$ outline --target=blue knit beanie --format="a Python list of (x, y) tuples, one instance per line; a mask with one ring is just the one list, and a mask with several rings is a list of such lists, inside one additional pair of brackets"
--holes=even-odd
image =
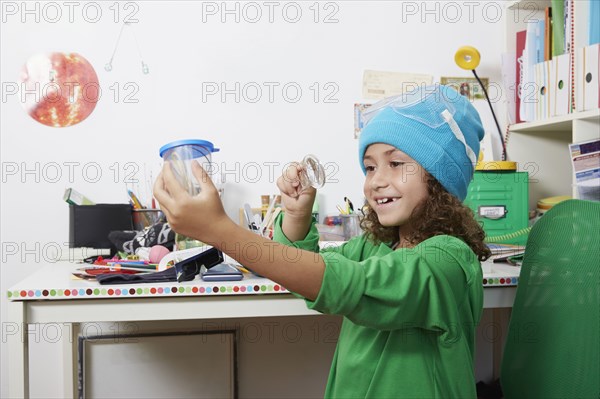
[(362, 170), (366, 173), (363, 162), (363, 157), (368, 146), (375, 143), (385, 143), (393, 146), (410, 156), (439, 181), (446, 190), (461, 200), (465, 200), (468, 185), (472, 178), (475, 164), (480, 147), (480, 141), (484, 135), (484, 130), (478, 113), (467, 98), (448, 86), (436, 85), (421, 88), (405, 94), (384, 100), (371, 106), (365, 114), (366, 121), (359, 138), (359, 160)]

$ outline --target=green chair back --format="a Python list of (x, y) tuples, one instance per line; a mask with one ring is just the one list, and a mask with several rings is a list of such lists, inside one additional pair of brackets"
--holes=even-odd
[(501, 366), (501, 385), (505, 399), (520, 398), (600, 398), (600, 202), (568, 200), (555, 205), (533, 227), (527, 242)]

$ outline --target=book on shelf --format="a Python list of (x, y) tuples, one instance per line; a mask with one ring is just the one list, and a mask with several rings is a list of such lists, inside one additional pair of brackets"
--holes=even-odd
[(592, 45), (600, 43), (600, 18), (597, 17), (600, 15), (600, 1), (595, 0), (590, 3), (589, 18), (589, 45)]
[(548, 61), (552, 59), (552, 34), (553, 30), (552, 21), (552, 7), (545, 7), (544, 31), (544, 36), (543, 40), (544, 44), (544, 61)]
[(537, 64), (543, 62), (545, 59), (545, 33), (546, 35), (545, 21), (544, 19), (540, 19), (535, 22), (533, 22), (534, 26), (533, 25), (532, 30), (528, 35), (527, 40), (534, 40), (534, 57), (532, 61), (533, 64)]
[(524, 62), (523, 58), (525, 46), (526, 36), (526, 30), (523, 30), (516, 33), (516, 53), (515, 58), (516, 76), (516, 80), (515, 87), (516, 85), (515, 108), (515, 119), (516, 123), (525, 122), (521, 115), (521, 105), (522, 89), (524, 69)]
[(552, 0), (552, 57), (561, 55), (565, 53), (565, 27), (566, 23), (565, 18), (565, 0)]
[(516, 32), (515, 63), (515, 81), (516, 93), (515, 104), (509, 104), (515, 123), (540, 121), (554, 116), (560, 116), (575, 112), (581, 112), (600, 108), (600, 86), (598, 76), (600, 57), (600, 47), (593, 40), (600, 41), (600, 18), (596, 18), (600, 10), (600, 1), (549, 0), (545, 3), (550, 7), (540, 8), (525, 21), (526, 29)]

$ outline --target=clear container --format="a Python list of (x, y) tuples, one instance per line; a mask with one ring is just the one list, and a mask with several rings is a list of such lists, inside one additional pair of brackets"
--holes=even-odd
[(321, 224), (315, 224), (320, 237), (320, 241), (346, 241), (343, 230), (342, 225), (335, 225), (333, 226)]
[[(160, 155), (165, 162), (171, 162), (171, 168), (176, 178), (183, 188), (185, 188), (190, 195), (197, 195), (200, 191), (200, 185), (192, 171), (192, 162), (197, 160), (210, 176), (214, 170), (212, 164), (212, 153), (220, 150), (214, 147), (213, 143), (203, 140), (189, 139), (187, 140), (180, 140), (169, 143), (160, 148)], [(177, 233), (175, 237), (175, 250), (181, 250), (204, 246), (202, 242), (186, 236)]]
[(132, 209), (132, 215), (134, 230), (141, 231), (158, 223), (164, 220), (164, 216), (163, 212), (159, 209)]
[(350, 214), (348, 215), (339, 215), (342, 219), (342, 228), (343, 232), (344, 240), (348, 241), (352, 238), (361, 234), (362, 230), (360, 226), (360, 220), (358, 214)]
[(192, 161), (197, 160), (210, 176), (213, 169), (212, 164), (212, 153), (220, 150), (214, 147), (213, 143), (203, 140), (190, 139), (188, 140), (180, 140), (169, 143), (160, 148), (160, 155), (164, 161), (171, 161), (171, 167), (174, 174), (179, 183), (187, 190), (190, 195), (197, 195), (200, 191), (200, 186), (192, 172)]

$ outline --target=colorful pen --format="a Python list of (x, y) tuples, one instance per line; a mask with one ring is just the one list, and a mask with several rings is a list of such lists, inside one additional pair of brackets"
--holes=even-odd
[(141, 204), (141, 203), (137, 197), (132, 191), (128, 189), (128, 194), (132, 201), (135, 209), (142, 209), (143, 207)]

